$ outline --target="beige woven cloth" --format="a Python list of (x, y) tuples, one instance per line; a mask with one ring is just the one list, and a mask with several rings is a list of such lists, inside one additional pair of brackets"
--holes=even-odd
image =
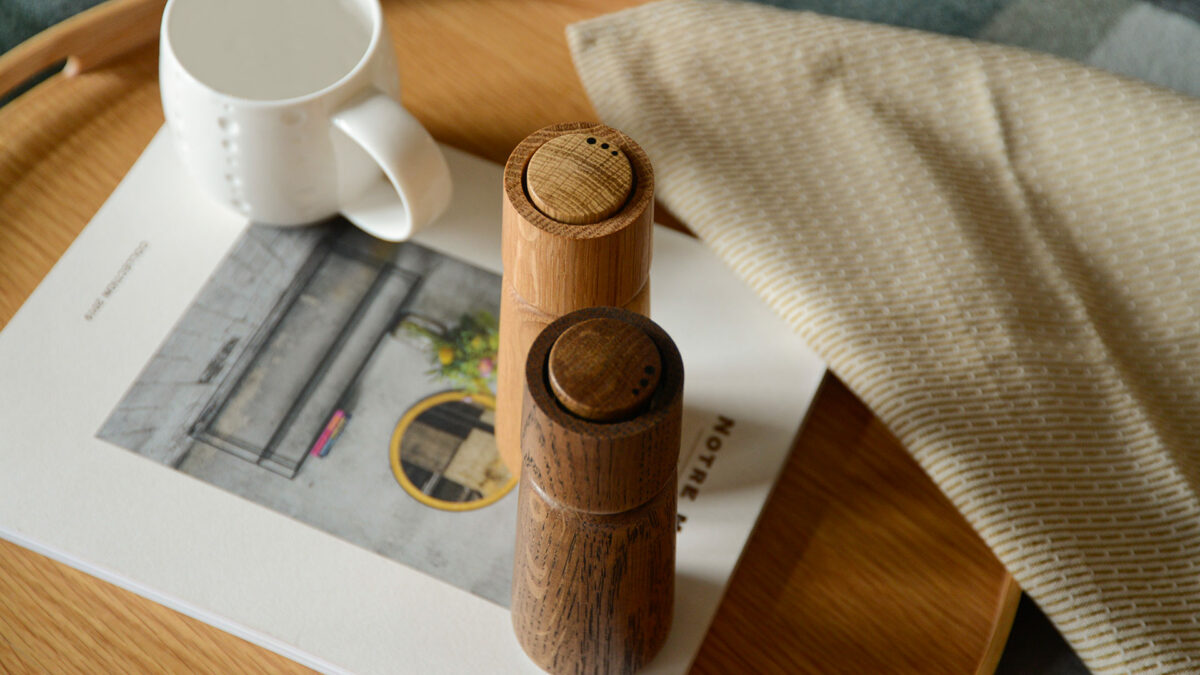
[(713, 2), (665, 2), (577, 24), (567, 32), (578, 70), (601, 119), (635, 137), (653, 158), (661, 202), (704, 239), (791, 324), (896, 434), (1096, 673), (1200, 672), (1200, 101), (1051, 57), (929, 34), (748, 5)]

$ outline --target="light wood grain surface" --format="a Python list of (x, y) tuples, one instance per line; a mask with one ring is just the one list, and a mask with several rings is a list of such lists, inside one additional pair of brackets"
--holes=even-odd
[[(551, 125), (529, 134), (513, 149), (505, 164), (502, 213), (502, 257), (504, 272), (501, 295), (495, 433), (499, 454), (515, 475), (521, 472), (520, 431), (522, 412), (519, 407), (524, 383), (523, 365), (533, 340), (550, 322), (571, 311), (599, 305), (619, 307), (646, 315), (650, 310), (650, 272), (654, 216), (654, 186), (652, 162), (635, 141), (619, 131), (603, 125), (574, 121)], [(535, 158), (542, 156), (546, 146), (566, 137), (590, 138), (607, 137), (623, 148), (622, 158), (629, 162), (633, 193), (612, 216), (595, 222), (570, 224), (549, 218), (535, 204), (527, 188)], [(547, 181), (549, 171), (532, 177), (535, 182), (579, 185), (579, 173), (561, 171)], [(568, 272), (574, 278), (592, 280), (585, 284), (560, 283)], [(569, 166), (555, 162), (561, 169)]]
[(587, 134), (567, 134), (548, 141), (536, 150), (530, 159), (525, 176), (526, 188), (537, 209), (552, 219), (565, 223), (590, 224), (611, 216), (624, 204), (633, 186), (633, 171), (627, 157), (603, 139)]
[(74, 75), (101, 66), (135, 48), (152, 43), (155, 39), (165, 0), (109, 0), (47, 29), (0, 56), (0, 96), (56, 63), (65, 60), (64, 72)]
[[(1011, 620), (1018, 591), (995, 558), (881, 424), (834, 378), (827, 379), (696, 660), (696, 672), (830, 672), (969, 673), (993, 669)], [(70, 79), (54, 77), (0, 110), (0, 326), (10, 318), (111, 192), (161, 124), (155, 47), (148, 45), (105, 67)], [(437, 139), (500, 163), (525, 135), (552, 122), (595, 118), (573, 70), (562, 31), (565, 24), (618, 9), (630, 1), (508, 2), (500, 0), (384, 2), (400, 62), (405, 102)], [(7, 672), (99, 671), (108, 672), (292, 672), (304, 670), (282, 657), (7, 542), (0, 542), (0, 670)]]

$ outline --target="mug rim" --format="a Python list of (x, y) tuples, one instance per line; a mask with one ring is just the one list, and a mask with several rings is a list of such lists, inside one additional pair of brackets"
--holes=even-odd
[(373, 55), (382, 39), (383, 25), (382, 9), (378, 0), (352, 0), (356, 5), (366, 8), (371, 25), (370, 38), (358, 61), (338, 79), (322, 88), (293, 97), (272, 99), (254, 99), (227, 93), (198, 78), (179, 57), (168, 37), (171, 14), (175, 5), (181, 2), (203, 2), (203, 0), (168, 0), (163, 11), (159, 37), (160, 53), (165, 50), (181, 72), (193, 82), (219, 98), (243, 107), (282, 107), (305, 103), (321, 98), (341, 87), (354, 78), (366, 68), (368, 60)]

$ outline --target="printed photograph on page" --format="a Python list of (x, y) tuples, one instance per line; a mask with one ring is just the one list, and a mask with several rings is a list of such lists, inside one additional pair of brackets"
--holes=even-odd
[(391, 244), (376, 240), (337, 220), (325, 226), (294, 229), (251, 226), (239, 238), (99, 430), (98, 437), (409, 566), (505, 607), (509, 604), (515, 530), (516, 480), (498, 456), (493, 431), (500, 276), (414, 243)]

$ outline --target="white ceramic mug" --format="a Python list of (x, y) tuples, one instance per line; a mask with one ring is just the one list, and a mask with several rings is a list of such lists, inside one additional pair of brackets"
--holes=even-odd
[(449, 203), (451, 183), (446, 160), (424, 127), (398, 103), (399, 83), (393, 52), (378, 0), (168, 0), (163, 16), (160, 46), (160, 84), (166, 120), (185, 164), (211, 195), (255, 221), (278, 225), (299, 225), (318, 221), (340, 212), (366, 232), (389, 241), (402, 240), (437, 218)]

